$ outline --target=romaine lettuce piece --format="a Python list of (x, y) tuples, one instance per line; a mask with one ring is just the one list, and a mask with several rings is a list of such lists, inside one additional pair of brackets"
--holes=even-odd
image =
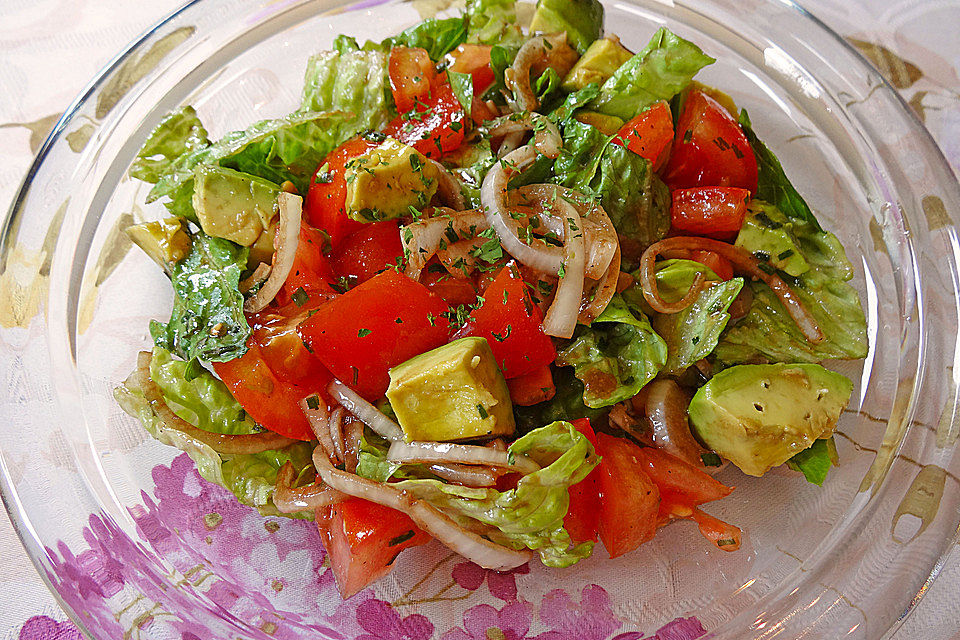
[(243, 297), (238, 288), (241, 273), (245, 269), (249, 250), (224, 239), (215, 238), (199, 232), (193, 236), (190, 251), (184, 259), (172, 265), (170, 272), (174, 293), (173, 310), (168, 324), (151, 321), (150, 331), (156, 345), (175, 353), (187, 361), (195, 358), (210, 361), (228, 361), (243, 355), (247, 349), (246, 342), (251, 332), (243, 312)]
[(633, 308), (619, 295), (615, 295), (601, 315), (589, 326), (578, 326), (571, 341), (557, 353), (556, 365), (573, 366), (576, 377), (584, 384), (583, 402), (586, 406), (594, 408), (612, 405), (632, 397), (662, 369), (667, 359), (667, 346), (663, 339), (655, 332), (645, 314), (638, 308)]
[(382, 51), (324, 51), (308, 59), (305, 75), (301, 112), (340, 112), (352, 114), (357, 129), (382, 129), (389, 121), (392, 115), (389, 78), (387, 68), (388, 55)]
[(715, 61), (697, 46), (661, 27), (654, 35), (645, 48), (621, 66), (601, 87), (601, 94), (590, 106), (591, 110), (629, 120), (649, 106), (660, 100), (669, 100), (685, 88), (699, 70)]
[(420, 47), (424, 49), (433, 61), (440, 62), (446, 54), (455, 49), (467, 39), (467, 20), (464, 16), (444, 19), (429, 19), (405, 30), (398, 35), (384, 41), (383, 45), (387, 51), (392, 46)]
[(529, 29), (534, 32), (553, 33), (566, 32), (568, 40), (581, 56), (594, 40), (599, 38), (603, 30), (604, 18), (604, 7), (598, 0), (539, 0)]
[(800, 471), (808, 482), (822, 486), (831, 467), (837, 464), (838, 460), (834, 436), (824, 439), (817, 439), (812, 446), (798, 453), (788, 460), (786, 464), (795, 471)]
[(205, 148), (211, 144), (207, 134), (193, 107), (186, 106), (165, 116), (152, 132), (138, 154), (130, 170), (130, 175), (145, 182), (155, 184), (178, 157)]
[(603, 134), (596, 128), (571, 119), (564, 123), (562, 132), (563, 146), (553, 166), (554, 177), (551, 181), (581, 192), (591, 184), (603, 158), (604, 151), (611, 138)]
[(521, 28), (517, 20), (517, 3), (513, 0), (468, 0), (466, 4), (466, 14), (468, 18), (467, 42), (512, 47), (519, 47), (524, 39)]

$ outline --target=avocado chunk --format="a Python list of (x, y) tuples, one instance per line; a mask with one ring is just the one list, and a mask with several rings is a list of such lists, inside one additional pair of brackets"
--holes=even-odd
[(572, 92), (579, 90), (592, 83), (602, 84), (614, 74), (620, 66), (633, 57), (632, 53), (622, 45), (616, 35), (594, 41), (566, 76), (561, 86), (565, 91)]
[(183, 259), (191, 249), (191, 239), (184, 229), (184, 224), (182, 218), (173, 217), (162, 220), (133, 225), (124, 229), (132, 241), (157, 263), (164, 268)]
[(438, 188), (439, 170), (414, 148), (388, 138), (379, 146), (348, 162), (345, 167), (345, 179), (347, 184), (346, 211), (349, 217), (360, 222), (369, 222), (399, 218), (409, 214), (410, 206), (420, 211), (429, 203)]
[(753, 199), (748, 206), (748, 212), (735, 243), (737, 247), (749, 247), (755, 257), (776, 269), (796, 277), (810, 270), (810, 265), (804, 257), (804, 250), (800, 248), (797, 240), (793, 233), (793, 222), (775, 206)]
[(485, 337), (468, 337), (457, 340), (408, 360), (390, 370), (390, 383), (386, 394), (408, 441), (418, 440), (449, 441), (510, 435), (515, 431), (515, 423), (508, 389)]
[(566, 32), (568, 40), (581, 56), (594, 41), (600, 37), (604, 21), (604, 8), (598, 0), (539, 0), (530, 27), (531, 32), (552, 33)]
[(278, 214), (276, 201), (280, 188), (267, 180), (231, 169), (210, 165), (199, 165), (195, 171), (195, 189), (193, 197), (193, 205), (201, 227), (207, 235), (223, 238), (244, 246), (251, 246), (256, 242), (265, 228), (269, 227)]
[(271, 263), (275, 251), (274, 242), (278, 222), (275, 221), (266, 227), (254, 243), (250, 247), (247, 263), (248, 269), (255, 269), (260, 263)]
[(624, 124), (624, 121), (618, 117), (591, 111), (584, 111), (582, 110), (575, 113), (574, 118), (579, 122), (590, 125), (598, 129), (602, 133), (609, 136), (617, 133)]
[(746, 474), (759, 477), (771, 468), (784, 463), (797, 453), (810, 447), (817, 439), (830, 437), (852, 391), (852, 382), (842, 375), (815, 364), (766, 364), (734, 366), (719, 373), (698, 390), (689, 406), (688, 412), (692, 431), (705, 445), (740, 468)]

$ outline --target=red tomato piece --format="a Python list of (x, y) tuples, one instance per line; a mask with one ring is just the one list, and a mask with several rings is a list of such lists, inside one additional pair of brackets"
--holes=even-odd
[(507, 380), (507, 384), (513, 405), (521, 406), (530, 406), (550, 399), (556, 394), (556, 388), (552, 378), (552, 372), (549, 365), (545, 365), (528, 373)]
[(363, 154), (379, 144), (362, 137), (356, 137), (345, 142), (327, 156), (312, 179), (304, 205), (305, 220), (312, 226), (327, 232), (331, 245), (335, 249), (346, 236), (362, 227), (364, 223), (358, 222), (348, 217), (345, 210), (346, 195), (345, 166), (348, 161)]
[(727, 523), (704, 512), (698, 508), (694, 508), (691, 517), (697, 524), (702, 535), (713, 543), (720, 549), (726, 551), (735, 551), (739, 549), (742, 541), (742, 530), (734, 525)]
[(672, 116), (668, 103), (661, 101), (656, 103), (623, 125), (612, 141), (649, 160), (655, 168), (661, 167), (666, 157), (664, 152), (668, 149), (674, 137)]
[(734, 238), (742, 227), (747, 211), (747, 204), (750, 198), (749, 190), (733, 187), (700, 187), (696, 188), (674, 190), (671, 195), (671, 221), (673, 228), (686, 234), (705, 236), (717, 239), (726, 240)]
[(253, 330), (251, 340), (255, 342), (265, 363), (280, 380), (309, 389), (320, 390), (326, 389), (332, 377), (314, 355), (310, 353), (297, 332), (297, 326), (308, 317), (309, 309), (306, 305), (302, 308), (295, 303), (279, 309), (270, 307), (257, 314), (248, 316), (248, 320)]
[(755, 194), (757, 187), (757, 162), (748, 141), (734, 118), (713, 98), (697, 89), (689, 93), (678, 121), (670, 157), (665, 170), (664, 180), (672, 190), (704, 186), (741, 187)]
[(312, 440), (314, 435), (299, 404), (302, 399), (316, 390), (298, 386), (282, 380), (271, 370), (264, 358), (261, 349), (255, 342), (250, 341), (247, 352), (241, 357), (227, 362), (213, 362), (214, 370), (241, 405), (257, 423), (270, 430), (288, 437), (303, 440)]
[(552, 362), (557, 356), (552, 340), (541, 329), (542, 314), (532, 301), (527, 287), (514, 265), (508, 265), (500, 270), (496, 277), (484, 291), (482, 306), (470, 313), (470, 319), (455, 337), (481, 336), (486, 338), (505, 378), (513, 378), (524, 375)]
[(337, 280), (323, 251), (325, 239), (322, 232), (307, 225), (301, 225), (298, 246), (290, 273), (276, 299), (278, 306), (287, 306), (295, 297), (302, 308), (307, 300), (313, 306), (334, 296), (335, 292), (329, 285)]
[(406, 113), (415, 107), (418, 103), (425, 104), (429, 98), (431, 90), (431, 83), (435, 75), (434, 66), (426, 50), (418, 47), (397, 46), (391, 49), (388, 64), (388, 70), (393, 98), (399, 113)]
[(331, 255), (332, 266), (337, 275), (346, 278), (350, 286), (365, 282), (381, 271), (397, 264), (398, 259), (404, 254), (400, 237), (399, 224), (395, 219), (381, 222), (363, 224), (362, 228), (350, 234)]
[(441, 314), (447, 310), (447, 305), (422, 284), (392, 270), (387, 270), (320, 307), (298, 327), (298, 333), (332, 374), (370, 401), (383, 397), (389, 383), (388, 369), (410, 358), (447, 343), (449, 323)]
[[(569, 488), (569, 505), (567, 513), (564, 519), (564, 527), (569, 534), (573, 543), (578, 544), (588, 541), (597, 542), (601, 508), (600, 503), (599, 474), (596, 467), (584, 480)], [(587, 418), (570, 421), (577, 429), (581, 433), (596, 447), (596, 436)]]
[(661, 497), (683, 496), (681, 502), (690, 506), (695, 506), (722, 498), (730, 494), (733, 489), (724, 485), (705, 472), (694, 467), (688, 463), (659, 449), (647, 447), (648, 448), (638, 448), (635, 454), (639, 461), (642, 469), (658, 487)]
[(705, 265), (724, 281), (729, 280), (734, 276), (733, 266), (727, 259), (714, 252), (705, 250), (696, 250), (691, 252), (690, 259)]
[(599, 527), (599, 536), (612, 559), (633, 550), (654, 537), (657, 528), (660, 499), (658, 487), (641, 467), (640, 447), (626, 440), (601, 433), (597, 435), (597, 451), (602, 456), (598, 475), (601, 509)]
[(426, 286), (436, 295), (443, 299), (449, 306), (456, 307), (460, 305), (471, 305), (477, 302), (478, 291), (472, 280), (451, 276), (445, 269), (441, 271), (433, 271), (428, 268), (420, 277), (420, 282)]
[(464, 43), (451, 53), (447, 54), (447, 58), (450, 62), (448, 69), (455, 72), (471, 74), (474, 94), (480, 96), (494, 81), (495, 75), (491, 65), (491, 54), (492, 46)]
[(458, 148), (463, 141), (465, 113), (450, 85), (445, 72), (437, 76), (432, 84), (430, 98), (424, 103), (419, 103), (414, 109), (402, 114), (386, 126), (385, 134), (413, 147), (426, 156), (436, 159), (440, 158), (443, 154)]
[(389, 573), (399, 553), (406, 549), (425, 544), (430, 541), (430, 536), (418, 528), (408, 516), (396, 510), (359, 498), (350, 498), (342, 502), (316, 511), (316, 523), (342, 598), (347, 599)]

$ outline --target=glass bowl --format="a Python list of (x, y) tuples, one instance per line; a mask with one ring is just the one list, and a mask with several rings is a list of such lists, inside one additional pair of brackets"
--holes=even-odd
[(879, 638), (893, 633), (935, 577), (958, 528), (958, 375), (958, 238), (949, 213), (960, 208), (959, 186), (933, 142), (892, 88), (836, 34), (787, 0), (607, 1), (608, 27), (635, 50), (662, 24), (697, 43), (719, 60), (701, 75), (749, 109), (755, 126), (828, 228), (839, 234), (851, 258), (869, 323), (870, 351), (865, 361), (830, 364), (855, 381), (853, 398), (837, 429), (841, 464), (819, 489), (788, 473), (750, 479), (729, 468), (721, 478), (738, 489), (712, 511), (746, 530), (744, 546), (737, 554), (710, 549), (689, 522), (675, 523), (638, 551), (610, 561), (602, 549), (571, 570), (549, 570), (535, 563), (506, 574), (484, 571), (431, 544), (403, 555), (391, 577), (345, 602), (340, 600), (311, 522), (263, 517), (197, 476), (187, 456), (152, 439), (112, 401), (111, 390), (133, 370), (136, 351), (149, 344), (148, 319), (165, 318), (172, 300), (164, 275), (120, 232), (128, 223), (160, 216), (154, 205), (144, 206), (144, 186), (125, 175), (137, 150), (163, 114), (183, 104), (194, 104), (214, 137), (296, 108), (305, 59), (341, 33), (379, 40), (452, 3), (444, 0), (337, 2), (326, 0), (195, 0), (168, 18), (115, 58), (64, 115), (39, 153), (5, 223), (0, 248), (0, 378), (3, 382), (0, 474), (5, 505), (35, 565), (73, 620), (93, 638), (445, 638), (635, 639), (667, 626), (660, 638)]

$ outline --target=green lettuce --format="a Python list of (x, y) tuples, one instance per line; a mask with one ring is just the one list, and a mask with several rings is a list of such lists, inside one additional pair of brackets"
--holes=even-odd
[(419, 47), (426, 50), (432, 61), (440, 62), (446, 54), (454, 50), (467, 39), (467, 17), (454, 17), (445, 19), (429, 19), (405, 30), (398, 35), (387, 39), (383, 44), (387, 50), (391, 46)]
[(495, 529), (490, 536), (498, 543), (518, 549), (527, 548), (537, 551), (545, 565), (555, 567), (569, 566), (590, 555), (594, 543), (587, 542), (574, 547), (562, 523), (569, 505), (568, 487), (581, 481), (599, 463), (599, 458), (588, 440), (569, 423), (560, 421), (537, 429), (514, 441), (508, 449), (509, 455), (526, 455), (539, 464), (542, 468), (521, 478), (516, 488), (502, 492), (492, 488), (467, 487), (427, 478), (403, 480), (391, 485), (415, 497), (427, 501), (462, 523), (479, 522)]
[(787, 461), (787, 465), (793, 470), (802, 472), (806, 480), (821, 487), (831, 467), (837, 464), (837, 452), (834, 437), (824, 439), (817, 439), (812, 446), (798, 453)]
[[(714, 353), (721, 362), (728, 364), (762, 361), (779, 362), (819, 362), (828, 358), (858, 359), (866, 356), (869, 344), (866, 332), (866, 319), (856, 290), (847, 283), (853, 277), (853, 270), (838, 239), (831, 233), (822, 231), (811, 221), (788, 217), (775, 206), (755, 200), (750, 205), (745, 223), (737, 244), (766, 262), (765, 267), (774, 270), (794, 253), (803, 257), (802, 261), (791, 261), (791, 268), (797, 275), (779, 271), (780, 275), (817, 322), (824, 336), (820, 343), (814, 344), (807, 340), (771, 289), (761, 282), (750, 282), (755, 297), (747, 316), (725, 330)], [(768, 239), (774, 235), (782, 243), (772, 250)], [(764, 226), (771, 233), (758, 233)]]
[(571, 45), (582, 55), (593, 41), (599, 38), (602, 32), (604, 21), (604, 7), (598, 0), (538, 0), (537, 9), (531, 22), (530, 29), (533, 32), (554, 33), (565, 32)]
[(467, 41), (473, 43), (514, 47), (519, 47), (525, 38), (517, 21), (517, 9), (515, 0), (467, 0), (466, 7), (466, 14), (468, 18)]
[[(226, 488), (235, 494), (240, 502), (257, 508), (263, 515), (282, 515), (273, 504), (272, 498), (279, 468), (288, 461), (292, 463), (299, 479), (309, 479), (313, 468), (311, 458), (313, 445), (306, 442), (295, 443), (281, 450), (271, 450), (255, 454), (222, 456), (207, 445), (177, 430), (166, 427), (145, 399), (134, 375), (115, 390), (114, 395), (124, 412), (139, 419), (147, 431), (157, 440), (186, 452), (195, 463), (201, 477)], [(190, 375), (190, 363), (173, 359), (169, 352), (158, 347), (154, 349), (150, 372), (169, 406), (182, 418), (202, 429), (216, 433), (239, 434), (256, 433), (259, 429), (220, 381), (204, 369), (196, 376)], [(304, 512), (290, 517), (312, 518), (312, 513)]]
[(659, 28), (645, 48), (621, 66), (601, 87), (601, 95), (589, 105), (592, 110), (629, 120), (657, 101), (668, 100), (686, 88), (699, 70), (715, 61), (694, 44), (676, 35), (664, 28)]
[(530, 406), (514, 405), (514, 412), (518, 430), (525, 433), (546, 424), (562, 420), (573, 420), (581, 418), (589, 418), (592, 422), (602, 418), (610, 411), (608, 407), (591, 408), (584, 404), (584, 386), (576, 377), (572, 367), (552, 367), (552, 377), (556, 390), (552, 399)]
[(452, 71), (448, 71), (447, 76), (453, 92), (464, 111), (467, 116), (470, 116), (472, 112), (472, 104), (474, 92), (472, 78), (471, 74)]
[(575, 375), (584, 385), (583, 401), (586, 406), (594, 408), (612, 405), (632, 397), (662, 369), (667, 359), (667, 346), (663, 339), (655, 332), (645, 314), (638, 308), (633, 308), (619, 295), (615, 295), (601, 315), (589, 326), (578, 326), (571, 341), (557, 353), (556, 365), (573, 366)]
[(242, 356), (247, 350), (246, 343), (251, 331), (243, 312), (243, 297), (238, 288), (240, 277), (246, 266), (249, 250), (226, 240), (209, 236), (200, 231), (193, 236), (190, 251), (185, 258), (171, 266), (170, 274), (174, 291), (174, 302), (170, 320), (165, 324), (155, 321), (150, 323), (150, 332), (156, 344), (188, 361), (197, 358), (208, 361), (228, 361)]
[(598, 84), (594, 83), (590, 83), (582, 88), (566, 96), (563, 103), (548, 113), (548, 118), (555, 123), (565, 122), (572, 118), (576, 111), (596, 98), (600, 93), (600, 88)]
[(604, 151), (612, 137), (605, 135), (593, 126), (571, 119), (564, 124), (562, 132), (563, 144), (559, 154), (553, 165), (554, 178), (550, 181), (582, 192), (589, 187), (596, 174), (604, 155)]
[(301, 112), (340, 112), (353, 115), (350, 119), (358, 130), (369, 129), (381, 130), (393, 116), (387, 67), (387, 54), (381, 51), (325, 51), (311, 57), (307, 64), (302, 97)]
[[(653, 325), (658, 334), (663, 338), (667, 346), (667, 359), (661, 373), (667, 375), (678, 375), (691, 365), (710, 354), (716, 346), (718, 340), (730, 317), (727, 310), (744, 285), (742, 277), (712, 285), (702, 292), (690, 306), (675, 314), (656, 314), (653, 319)], [(657, 269), (658, 290), (663, 298), (669, 302), (678, 300), (688, 292), (697, 272), (703, 272), (707, 278), (718, 279), (709, 269), (699, 263), (687, 260), (668, 260), (658, 264)]]
[(211, 144), (206, 131), (192, 106), (187, 106), (166, 115), (152, 132), (138, 154), (130, 170), (130, 175), (145, 182), (156, 184), (160, 178), (180, 156), (206, 148)]

